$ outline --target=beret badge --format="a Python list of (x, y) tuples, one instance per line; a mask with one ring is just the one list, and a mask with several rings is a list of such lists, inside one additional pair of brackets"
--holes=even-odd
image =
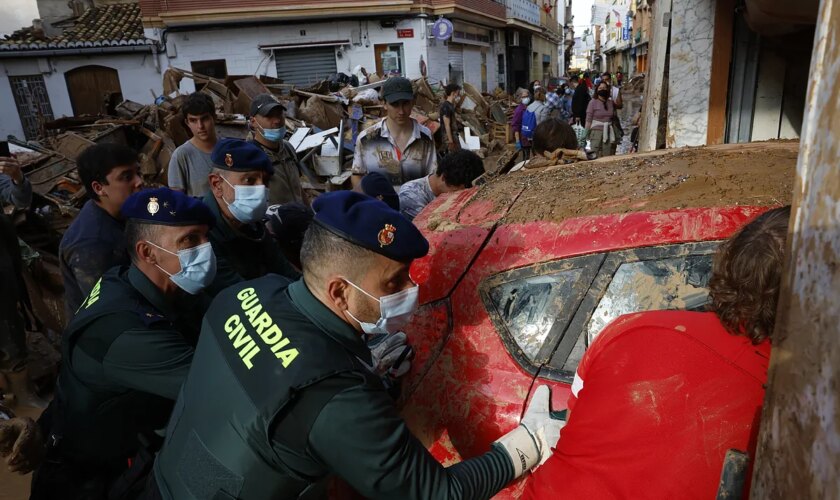
[(395, 235), (396, 227), (390, 224), (385, 224), (384, 228), (378, 233), (378, 241), (381, 247), (389, 246), (393, 243), (395, 239)]
[(160, 210), (160, 205), (159, 207), (158, 199), (155, 197), (151, 197), (147, 205), (147, 210), (149, 214), (154, 215)]

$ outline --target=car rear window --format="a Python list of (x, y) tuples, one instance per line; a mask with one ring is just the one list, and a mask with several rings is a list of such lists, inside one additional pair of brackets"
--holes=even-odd
[(490, 289), (490, 297), (499, 315), (511, 337), (529, 360), (534, 362), (557, 318), (561, 316), (575, 285), (580, 279), (583, 271), (580, 267), (551, 274), (526, 278), (502, 284)]
[(574, 347), (567, 360), (563, 363), (562, 371), (574, 372), (586, 348), (593, 342), (606, 325), (621, 315), (642, 311), (675, 309), (680, 310), (703, 310), (708, 301), (708, 284), (711, 274), (713, 254), (704, 254), (622, 263), (616, 271), (606, 291), (593, 312), (584, 331), (580, 334)]

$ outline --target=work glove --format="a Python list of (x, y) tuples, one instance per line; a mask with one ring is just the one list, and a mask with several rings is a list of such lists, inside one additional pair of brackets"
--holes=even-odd
[(553, 417), (550, 408), (550, 390), (548, 386), (542, 385), (537, 388), (527, 409), (518, 427), (495, 442), (507, 452), (514, 466), (516, 478), (524, 475), (526, 471), (534, 469), (545, 462), (551, 456), (552, 447), (556, 445), (565, 421)]
[(412, 360), (414, 356), (414, 350), (408, 343), (406, 334), (402, 332), (398, 332), (393, 334), (377, 334), (373, 336), (368, 340), (367, 345), (371, 351), (371, 355), (374, 372), (380, 376), (388, 376), (392, 378), (399, 378), (407, 374), (410, 369)]
[(31, 418), (15, 417), (6, 420), (0, 418), (0, 458), (5, 458), (10, 471), (22, 474), (27, 474), (39, 466), (45, 454), (45, 447), (38, 426)]

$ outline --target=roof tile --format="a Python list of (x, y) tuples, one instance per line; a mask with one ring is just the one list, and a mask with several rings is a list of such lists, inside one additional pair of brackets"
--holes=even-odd
[(145, 38), (141, 21), (141, 11), (138, 3), (127, 3), (125, 4), (114, 4), (90, 8), (77, 18), (72, 26), (59, 35), (51, 37), (36, 36), (33, 27), (25, 27), (0, 40), (0, 51), (21, 50), (37, 50), (54, 47), (109, 47), (131, 45), (153, 45), (155, 41)]

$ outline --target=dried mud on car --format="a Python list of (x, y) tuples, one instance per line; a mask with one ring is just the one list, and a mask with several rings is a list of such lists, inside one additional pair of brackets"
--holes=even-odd
[(503, 223), (516, 223), (538, 221), (560, 221), (572, 217), (689, 208), (744, 205), (753, 206), (787, 205), (791, 202), (798, 151), (798, 142), (790, 141), (769, 142), (668, 150), (624, 157), (614, 157), (588, 162), (548, 167), (538, 170), (513, 173), (483, 186), (469, 203), (492, 202), (495, 208), (507, 207), (514, 197), (516, 201), (504, 218)]

